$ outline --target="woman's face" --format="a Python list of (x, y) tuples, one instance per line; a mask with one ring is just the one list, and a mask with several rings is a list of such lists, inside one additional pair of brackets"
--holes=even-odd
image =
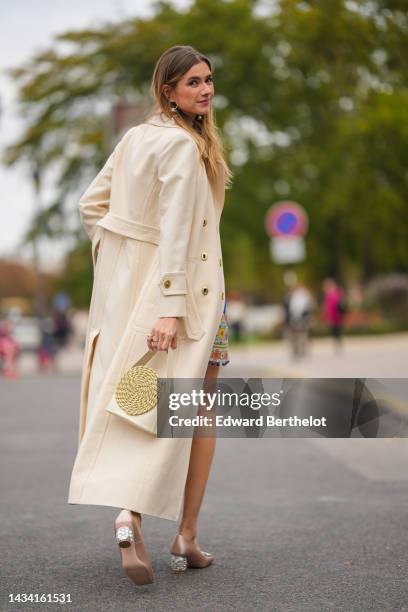
[(214, 94), (214, 87), (212, 74), (206, 62), (203, 61), (195, 65), (181, 77), (174, 89), (169, 92), (169, 96), (170, 100), (176, 102), (179, 108), (187, 114), (193, 117), (198, 114), (208, 114), (210, 107), (212, 98)]

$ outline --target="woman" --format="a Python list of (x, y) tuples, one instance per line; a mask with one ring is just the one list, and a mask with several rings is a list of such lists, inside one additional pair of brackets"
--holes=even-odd
[(334, 340), (335, 349), (339, 351), (341, 350), (342, 342), (342, 330), (345, 312), (345, 307), (344, 294), (341, 288), (333, 278), (326, 278), (323, 282), (323, 291), (324, 295), (323, 312), (325, 319), (330, 328), (330, 332)]
[(126, 132), (101, 170), (82, 197), (79, 205), (84, 226), (92, 242), (94, 281), (87, 334), (82, 383), (78, 452), (72, 472), (68, 503), (108, 505), (123, 508), (115, 522), (115, 533), (125, 571), (138, 585), (154, 581), (151, 564), (142, 540), (140, 515), (145, 514), (177, 521), (182, 508), (182, 518), (171, 548), (173, 570), (180, 571), (189, 567), (206, 567), (212, 563), (213, 556), (200, 550), (197, 540), (197, 522), (214, 452), (215, 436), (174, 439), (155, 437), (126, 423), (105, 410), (120, 376), (149, 349), (155, 352), (151, 365), (160, 375), (167, 375), (170, 359), (174, 377), (203, 379), (211, 384), (218, 375), (219, 365), (228, 363), (228, 338), (225, 315), (225, 293), (219, 226), (225, 191), (231, 179), (214, 122), (211, 103), (214, 92), (211, 62), (191, 46), (175, 46), (163, 53), (155, 66), (151, 90), (156, 104), (146, 121)]

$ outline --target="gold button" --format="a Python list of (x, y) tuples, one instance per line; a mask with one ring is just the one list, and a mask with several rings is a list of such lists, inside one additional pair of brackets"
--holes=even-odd
[(201, 291), (203, 295), (207, 295), (208, 293), (208, 289), (207, 287), (203, 287)]
[(221, 298), (223, 301), (224, 297), (224, 292), (222, 292), (221, 294)]
[(207, 220), (205, 217), (203, 220), (203, 226), (204, 228), (207, 224)]
[(220, 257), (219, 261), (219, 265), (221, 268), (222, 264), (222, 260)]
[(171, 285), (171, 281), (167, 279), (167, 280), (164, 281), (164, 286), (165, 288), (169, 288)]
[(205, 261), (206, 259), (207, 261), (208, 256), (209, 255), (205, 252), (202, 252), (201, 255), (201, 259)]

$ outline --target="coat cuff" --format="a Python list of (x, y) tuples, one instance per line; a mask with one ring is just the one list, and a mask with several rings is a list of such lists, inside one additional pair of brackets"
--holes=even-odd
[(185, 272), (169, 272), (162, 275), (159, 284), (160, 289), (159, 308), (159, 317), (186, 317), (186, 297), (187, 291), (186, 276)]
[(186, 308), (186, 296), (181, 294), (179, 295), (161, 295), (159, 299), (158, 308), (158, 314), (159, 318), (166, 317), (186, 317), (187, 313)]
[(186, 295), (187, 289), (186, 276), (185, 272), (169, 272), (164, 274), (163, 274), (159, 282), (159, 286), (161, 291), (162, 296)]

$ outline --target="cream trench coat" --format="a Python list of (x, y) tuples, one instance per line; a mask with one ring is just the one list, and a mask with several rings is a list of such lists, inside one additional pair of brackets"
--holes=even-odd
[(187, 131), (179, 127), (172, 118), (156, 114), (145, 122), (128, 130), (117, 145), (104, 166), (80, 199), (79, 206), (83, 224), (92, 242), (94, 278), (82, 375), (78, 450), (71, 476), (68, 503), (112, 506), (177, 521), (181, 510), (190, 454), (191, 438), (157, 438), (126, 423), (105, 409), (123, 372), (132, 365), (148, 350), (145, 336), (159, 317), (178, 316), (178, 349), (158, 352), (149, 364), (162, 376), (167, 376), (168, 358), (172, 359), (172, 377), (203, 379), (224, 306), (224, 280), (219, 225), (224, 199), (224, 179), (221, 172), (218, 184), (211, 188), (195, 142)]

